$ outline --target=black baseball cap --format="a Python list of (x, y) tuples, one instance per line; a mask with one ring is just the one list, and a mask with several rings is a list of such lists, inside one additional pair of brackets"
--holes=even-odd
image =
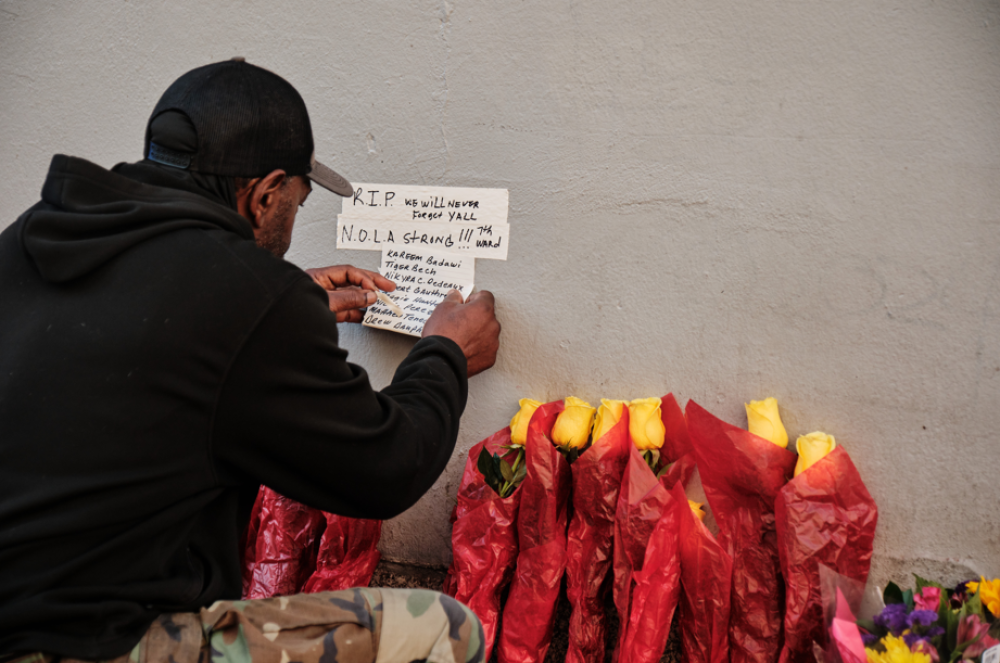
[[(276, 74), (238, 58), (195, 68), (181, 76), (167, 89), (156, 105), (147, 124), (144, 156), (152, 161), (204, 174), (235, 177), (260, 177), (278, 168), (293, 176), (301, 175), (342, 196), (353, 194), (352, 186), (346, 179), (315, 159), (311, 126), (304, 101), (292, 85)], [(193, 146), (164, 145), (151, 141), (153, 123), (159, 118), (176, 118), (179, 112), (193, 127)]]

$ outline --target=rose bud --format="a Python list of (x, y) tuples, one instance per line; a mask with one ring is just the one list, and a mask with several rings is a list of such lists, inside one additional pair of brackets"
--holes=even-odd
[(620, 421), (626, 405), (626, 401), (618, 400), (601, 399), (601, 404), (597, 410), (593, 430), (593, 439), (595, 443), (597, 442)]
[(538, 401), (526, 398), (519, 400), (520, 410), (515, 414), (510, 423), (511, 433), (511, 444), (524, 446), (526, 441), (527, 429), (532, 416), (537, 408), (542, 404)]
[(782, 448), (787, 448), (788, 442), (788, 437), (779, 415), (777, 401), (773, 396), (760, 401), (752, 401), (745, 405), (748, 421), (748, 430), (755, 435), (764, 438)]
[(703, 503), (696, 502), (688, 499), (689, 506), (694, 514), (699, 520), (704, 521), (706, 514), (702, 507), (703, 507)]
[(657, 450), (663, 445), (665, 438), (665, 428), (661, 416), (661, 398), (656, 398), (633, 399), (628, 405), (629, 413), (629, 431), (632, 441), (639, 450)]
[(799, 455), (793, 475), (797, 476), (820, 460), (832, 451), (836, 446), (835, 438), (822, 432), (817, 431), (797, 438), (796, 443), (796, 448)]
[(596, 409), (586, 402), (578, 398), (570, 396), (564, 400), (564, 409), (558, 416), (552, 428), (551, 439), (557, 445), (566, 449), (581, 448), (586, 446), (594, 420)]

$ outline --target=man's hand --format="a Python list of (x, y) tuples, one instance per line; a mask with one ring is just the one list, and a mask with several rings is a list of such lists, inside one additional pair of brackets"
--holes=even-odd
[(461, 294), (456, 290), (452, 290), (433, 312), (424, 325), (422, 336), (440, 335), (451, 339), (459, 345), (467, 359), (469, 378), (493, 366), (495, 362), (499, 344), (500, 325), (495, 316), (495, 302), (493, 294), (488, 291), (479, 291), (470, 295), (467, 301), (463, 303)]
[(339, 265), (330, 267), (305, 270), (315, 282), (327, 291), (330, 310), (335, 313), (338, 322), (362, 322), (364, 315), (364, 308), (375, 303), (377, 297), (374, 290), (392, 291), (396, 288), (394, 282), (373, 271), (361, 269), (348, 265)]

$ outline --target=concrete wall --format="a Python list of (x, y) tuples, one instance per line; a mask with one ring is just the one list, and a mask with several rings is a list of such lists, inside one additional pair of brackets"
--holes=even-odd
[[(68, 3), (51, 0), (0, 0), (0, 228), (35, 201), (51, 154), (66, 152), (106, 165), (140, 158), (144, 124), (161, 90), (188, 68), (237, 55), (277, 71), (299, 88), (311, 109), (319, 156), (355, 181), (509, 188), (512, 248), (508, 262), (478, 261), (477, 283), (497, 294), (504, 331), (501, 358), (493, 371), (473, 379), (457, 454), (445, 475), (419, 505), (386, 526), (383, 551), (391, 559), (440, 565), (449, 559), (449, 516), (465, 449), (507, 423), (519, 397), (639, 398), (674, 391), (743, 426), (742, 402), (772, 394), (778, 398), (791, 436), (822, 428), (849, 450), (881, 508), (875, 582), (916, 570), (952, 581), (970, 573), (1000, 575), (1000, 204), (1000, 5), (997, 0), (731, 0), (488, 2), (478, 0), (342, 3), (313, 1), (273, 3), (134, 0)], [(375, 269), (377, 253), (335, 251), (336, 197), (317, 192), (300, 215), (290, 259), (304, 267), (347, 262)], [(343, 342), (381, 387), (413, 342), (405, 337), (353, 327), (343, 330)]]

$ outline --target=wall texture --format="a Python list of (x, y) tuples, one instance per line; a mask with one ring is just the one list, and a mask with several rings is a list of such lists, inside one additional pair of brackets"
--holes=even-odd
[[(882, 510), (873, 580), (905, 580), (910, 569), (952, 580), (971, 574), (1000, 573), (1000, 0), (729, 0), (489, 2), (475, 0), (264, 3), (138, 0), (69, 3), (50, 0), (0, 0), (0, 193), (3, 227), (36, 200), (50, 155), (61, 151), (107, 165), (140, 158), (145, 119), (162, 90), (188, 68), (237, 55), (279, 72), (299, 88), (311, 109), (319, 157), (355, 181), (509, 188), (512, 247), (509, 262), (478, 261), (477, 283), (496, 293), (504, 329), (501, 359), (493, 370), (472, 380), (457, 456), (424, 501), (386, 527), (383, 550), (390, 559), (440, 565), (449, 559), (449, 516), (465, 449), (507, 423), (520, 397), (630, 398), (673, 393), (697, 401), (731, 422), (744, 426), (743, 401), (776, 395), (791, 436), (822, 428), (849, 450)], [(336, 198), (317, 191), (301, 214), (289, 258), (303, 267), (349, 262), (375, 269), (377, 253), (335, 251)], [(413, 342), (405, 337), (354, 327), (343, 330), (343, 342), (381, 387)]]

